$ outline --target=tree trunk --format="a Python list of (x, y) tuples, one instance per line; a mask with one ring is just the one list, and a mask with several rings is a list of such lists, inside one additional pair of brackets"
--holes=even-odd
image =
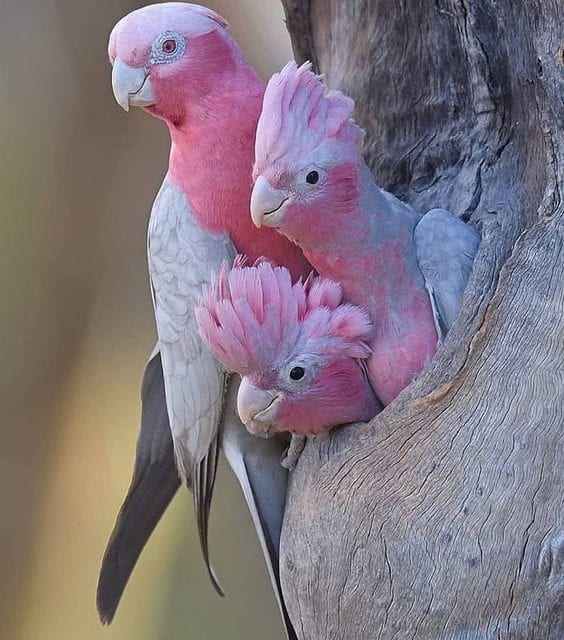
[(563, 427), (564, 267), (563, 253), (564, 115), (563, 2), (557, 0), (283, 0), (297, 60), (311, 59), (331, 87), (339, 87), (357, 100), (356, 119), (368, 132), (365, 153), (379, 184), (422, 211), (444, 206), (469, 221), (482, 233), (482, 243), (458, 320), (430, 367), (369, 425), (341, 429), (322, 441), (310, 439), (291, 480), (282, 540), (281, 574), (286, 603), (300, 639), (535, 639), (564, 639), (564, 431)]

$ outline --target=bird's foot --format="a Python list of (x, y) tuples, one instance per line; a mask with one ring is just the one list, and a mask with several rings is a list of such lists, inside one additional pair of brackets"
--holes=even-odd
[(281, 459), (281, 465), (290, 471), (294, 469), (301, 454), (305, 446), (306, 440), (306, 436), (297, 435), (293, 434), (288, 448), (283, 455)]

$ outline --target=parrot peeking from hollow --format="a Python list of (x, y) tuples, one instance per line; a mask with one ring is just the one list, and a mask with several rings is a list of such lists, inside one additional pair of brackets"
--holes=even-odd
[(257, 227), (275, 228), (302, 248), (306, 257), (320, 275), (338, 281), (344, 289), (345, 299), (366, 309), (375, 327), (368, 367), (370, 382), (380, 401), (386, 406), (419, 374), (433, 356), (442, 338), (455, 321), (479, 243), (477, 232), (447, 211), (435, 208), (422, 216), (409, 206), (378, 187), (359, 150), (365, 134), (351, 118), (355, 101), (338, 91), (328, 90), (307, 62), (299, 67), (292, 61), (269, 81), (257, 130), (255, 148), (254, 185), (251, 200), (251, 216)]
[(237, 404), (239, 416), (251, 433), (266, 437), (279, 432), (287, 432), (301, 436), (321, 434), (336, 426), (371, 419), (381, 408), (367, 378), (364, 362), (371, 352), (368, 345), (374, 330), (367, 313), (361, 308), (343, 302), (342, 288), (338, 283), (324, 278), (310, 278), (293, 283), (288, 269), (264, 261), (249, 267), (238, 261), (228, 273), (224, 266), (219, 276), (206, 287), (196, 311), (196, 317), (202, 338), (216, 358), (229, 370), (242, 375)]
[(227, 23), (217, 14), (201, 6), (179, 2), (152, 5), (136, 10), (119, 21), (111, 32), (108, 49), (115, 99), (127, 111), (134, 105), (164, 121), (172, 138), (168, 171), (153, 206), (148, 228), (148, 260), (158, 342), (146, 369), (142, 393), (142, 419), (132, 483), (117, 520), (102, 563), (97, 596), (98, 609), (103, 623), (111, 622), (128, 579), (142, 549), (182, 481), (192, 491), (202, 552), (215, 589), (222, 592), (210, 564), (208, 548), (208, 519), (220, 445), (241, 486), (259, 536), (289, 637), (295, 637), (281, 598), (278, 575), (278, 548), (288, 475), (279, 462), (285, 446), (279, 439), (265, 440), (250, 436), (236, 416), (236, 381), (201, 343), (193, 310), (203, 286), (226, 260), (230, 263), (238, 252), (255, 259), (263, 255), (289, 269), (295, 279), (312, 271), (300, 249), (271, 229), (257, 229), (248, 217), (255, 132), (265, 87), (227, 32)]

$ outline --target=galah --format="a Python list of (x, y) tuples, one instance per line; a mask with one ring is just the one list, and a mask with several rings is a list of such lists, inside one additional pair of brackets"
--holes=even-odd
[[(223, 450), (241, 485), (258, 532), (282, 611), (286, 616), (279, 591), (277, 551), (288, 475), (277, 463), (284, 446), (280, 441), (265, 441), (251, 437), (236, 418), (236, 383), (203, 345), (196, 326), (194, 307), (202, 286), (221, 265), (240, 251), (254, 259), (262, 255), (289, 268), (295, 278), (311, 270), (300, 249), (270, 229), (256, 229), (248, 216), (254, 136), (265, 87), (226, 30), (228, 24), (216, 13), (198, 5), (168, 2), (139, 9), (120, 20), (111, 32), (108, 51), (112, 69), (112, 85), (116, 101), (126, 110), (135, 105), (164, 121), (170, 134), (171, 147), (168, 171), (152, 208), (148, 234), (148, 258), (158, 338), (159, 360), (149, 362), (152, 378), (164, 377), (164, 391), (143, 399), (157, 404), (143, 414), (159, 416), (158, 426), (142, 425), (140, 439), (148, 433), (160, 453), (159, 464), (146, 456), (140, 462), (146, 469), (135, 469), (138, 476), (146, 480), (142, 490), (159, 497), (152, 511), (140, 512), (147, 504), (133, 483), (120, 516), (130, 518), (128, 523), (118, 519), (103, 564), (97, 599), (102, 620), (111, 621), (129, 574), (144, 544), (175, 491), (167, 454), (171, 448), (164, 425), (169, 422), (177, 470), (183, 483), (192, 488), (202, 551), (213, 583), (220, 589), (209, 562), (207, 536), (208, 518), (221, 436)], [(135, 546), (127, 552), (127, 571), (119, 566), (121, 549), (132, 539)], [(166, 421), (163, 417), (162, 399), (166, 400)], [(137, 452), (148, 450), (141, 441)], [(136, 521), (136, 536), (130, 537)], [(119, 585), (112, 581), (119, 574)], [(293, 633), (286, 618), (289, 635)]]
[(421, 372), (433, 356), (440, 341), (456, 317), (479, 243), (479, 236), (473, 229), (447, 211), (435, 208), (422, 216), (409, 206), (378, 187), (360, 153), (364, 133), (351, 118), (355, 102), (338, 91), (328, 90), (307, 63), (298, 68), (293, 61), (272, 77), (267, 86), (256, 138), (251, 215), (257, 227), (275, 228), (302, 248), (307, 258), (320, 275), (336, 280), (342, 285), (346, 299), (368, 310), (376, 331), (368, 364), (370, 380), (379, 399), (386, 406)]
[(216, 280), (206, 287), (196, 311), (196, 317), (202, 338), (216, 358), (229, 370), (241, 375), (237, 406), (240, 417), (251, 433), (266, 437), (279, 432), (288, 432), (299, 435), (317, 435), (341, 424), (370, 420), (381, 408), (367, 378), (364, 361), (371, 353), (368, 343), (373, 333), (373, 327), (366, 312), (358, 307), (344, 302), (341, 285), (323, 277), (293, 283), (288, 269), (262, 261), (254, 266), (235, 265), (228, 273), (225, 267)]

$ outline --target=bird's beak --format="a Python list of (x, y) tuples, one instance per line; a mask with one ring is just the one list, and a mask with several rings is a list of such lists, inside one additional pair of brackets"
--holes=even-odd
[(250, 432), (256, 435), (269, 436), (276, 424), (276, 418), (281, 397), (280, 392), (273, 390), (265, 390), (259, 389), (252, 384), (247, 378), (243, 378), (238, 391), (237, 404), (237, 409), (241, 420)]
[(155, 104), (155, 99), (148, 71), (142, 67), (132, 67), (124, 63), (120, 58), (116, 58), (113, 63), (112, 76), (112, 87), (115, 98), (119, 105), (127, 112), (130, 106), (147, 107)]
[(259, 176), (254, 185), (251, 196), (251, 216), (255, 226), (259, 227), (263, 226), (276, 227), (280, 226), (282, 214), (289, 199), (288, 193), (273, 188), (264, 176)]

